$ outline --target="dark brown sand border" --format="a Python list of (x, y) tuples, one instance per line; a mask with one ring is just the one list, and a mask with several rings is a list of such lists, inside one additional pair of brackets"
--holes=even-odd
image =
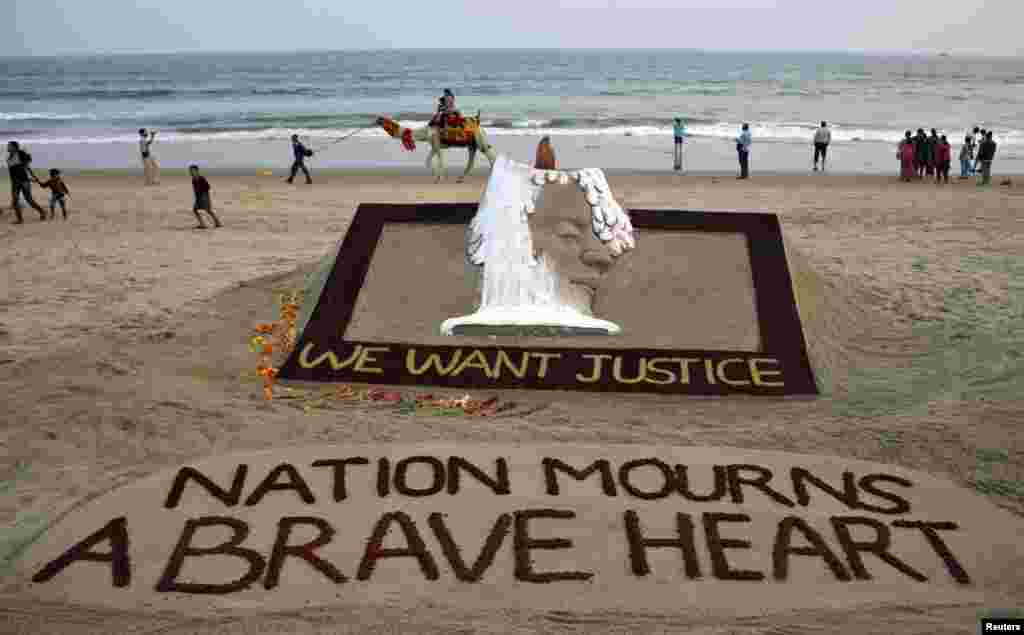
[(432, 204), (418, 205), (361, 204), (357, 210), (321, 296), (299, 341), (280, 371), (281, 379), (402, 385), (432, 385), (450, 387), (547, 389), (709, 395), (747, 394), (773, 396), (818, 394), (804, 339), (777, 216), (765, 213), (674, 210), (629, 210), (635, 228), (668, 231), (739, 233), (747, 237), (760, 339), (759, 350), (685, 350), (646, 348), (579, 348), (434, 345), (348, 341), (344, 337), (386, 223), (467, 224), (476, 212), (477, 204)]

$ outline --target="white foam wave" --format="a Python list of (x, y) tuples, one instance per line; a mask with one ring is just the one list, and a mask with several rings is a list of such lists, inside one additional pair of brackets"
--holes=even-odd
[(97, 116), (90, 114), (62, 113), (40, 112), (0, 112), (0, 120), (13, 121), (36, 120), (56, 121), (65, 120), (95, 120)]
[[(379, 128), (357, 129), (295, 129), (273, 128), (272, 129), (198, 132), (160, 132), (158, 140), (165, 143), (181, 143), (235, 141), (287, 141), (294, 133), (310, 141), (330, 142), (357, 132), (356, 139), (385, 138), (387, 134)], [(486, 128), (489, 136), (514, 136), (537, 137), (544, 136), (669, 137), (673, 134), (670, 126), (615, 126), (603, 128)], [(811, 143), (816, 128), (810, 126), (767, 124), (751, 124), (751, 132), (755, 142), (766, 141)], [(905, 132), (897, 129), (885, 130), (877, 129), (832, 127), (832, 142), (875, 142), (897, 144)], [(104, 144), (137, 143), (137, 134), (127, 132), (122, 134), (25, 138), (27, 142), (43, 145)], [(733, 139), (739, 134), (739, 124), (731, 123), (699, 124), (688, 127), (688, 133), (695, 138)], [(1013, 130), (997, 133), (996, 139), (1000, 146), (1024, 146), (1024, 132)], [(956, 147), (962, 140), (961, 133), (945, 131), (951, 143)], [(415, 128), (425, 126), (427, 122), (405, 121), (402, 125)]]

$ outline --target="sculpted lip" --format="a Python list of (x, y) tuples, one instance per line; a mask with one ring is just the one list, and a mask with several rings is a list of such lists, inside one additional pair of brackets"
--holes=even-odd
[(588, 277), (571, 278), (569, 281), (572, 286), (583, 289), (591, 296), (591, 300), (596, 295), (599, 283), (601, 278), (597, 276)]

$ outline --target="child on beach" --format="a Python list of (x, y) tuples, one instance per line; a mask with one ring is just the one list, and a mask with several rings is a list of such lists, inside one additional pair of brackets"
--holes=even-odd
[(210, 215), (214, 222), (216, 228), (221, 228), (222, 224), (219, 219), (213, 211), (210, 196), (210, 184), (205, 178), (199, 174), (199, 168), (195, 165), (191, 165), (189, 169), (192, 181), (195, 198), (193, 211), (198, 221), (197, 229), (204, 229), (208, 228), (198, 210), (204, 210)]
[(939, 140), (936, 146), (936, 170), (935, 172), (937, 184), (944, 182), (949, 184), (949, 175), (951, 164), (951, 146), (948, 141), (946, 135), (942, 135)]
[(50, 209), (49, 220), (55, 220), (55, 211), (58, 204), (61, 208), (63, 216), (63, 220), (67, 221), (68, 217), (65, 199), (69, 197), (70, 193), (68, 188), (61, 176), (60, 170), (54, 168), (49, 170), (50, 179), (44, 182), (35, 179), (38, 185), (51, 191), (49, 205)]

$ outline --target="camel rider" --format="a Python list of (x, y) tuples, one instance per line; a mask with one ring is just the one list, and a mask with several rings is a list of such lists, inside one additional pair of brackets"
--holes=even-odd
[(450, 114), (456, 114), (455, 103), (455, 97), (453, 93), (450, 89), (445, 89), (442, 97), (439, 98), (438, 108), (437, 112), (432, 120), (431, 125), (440, 128), (446, 127), (447, 119)]

